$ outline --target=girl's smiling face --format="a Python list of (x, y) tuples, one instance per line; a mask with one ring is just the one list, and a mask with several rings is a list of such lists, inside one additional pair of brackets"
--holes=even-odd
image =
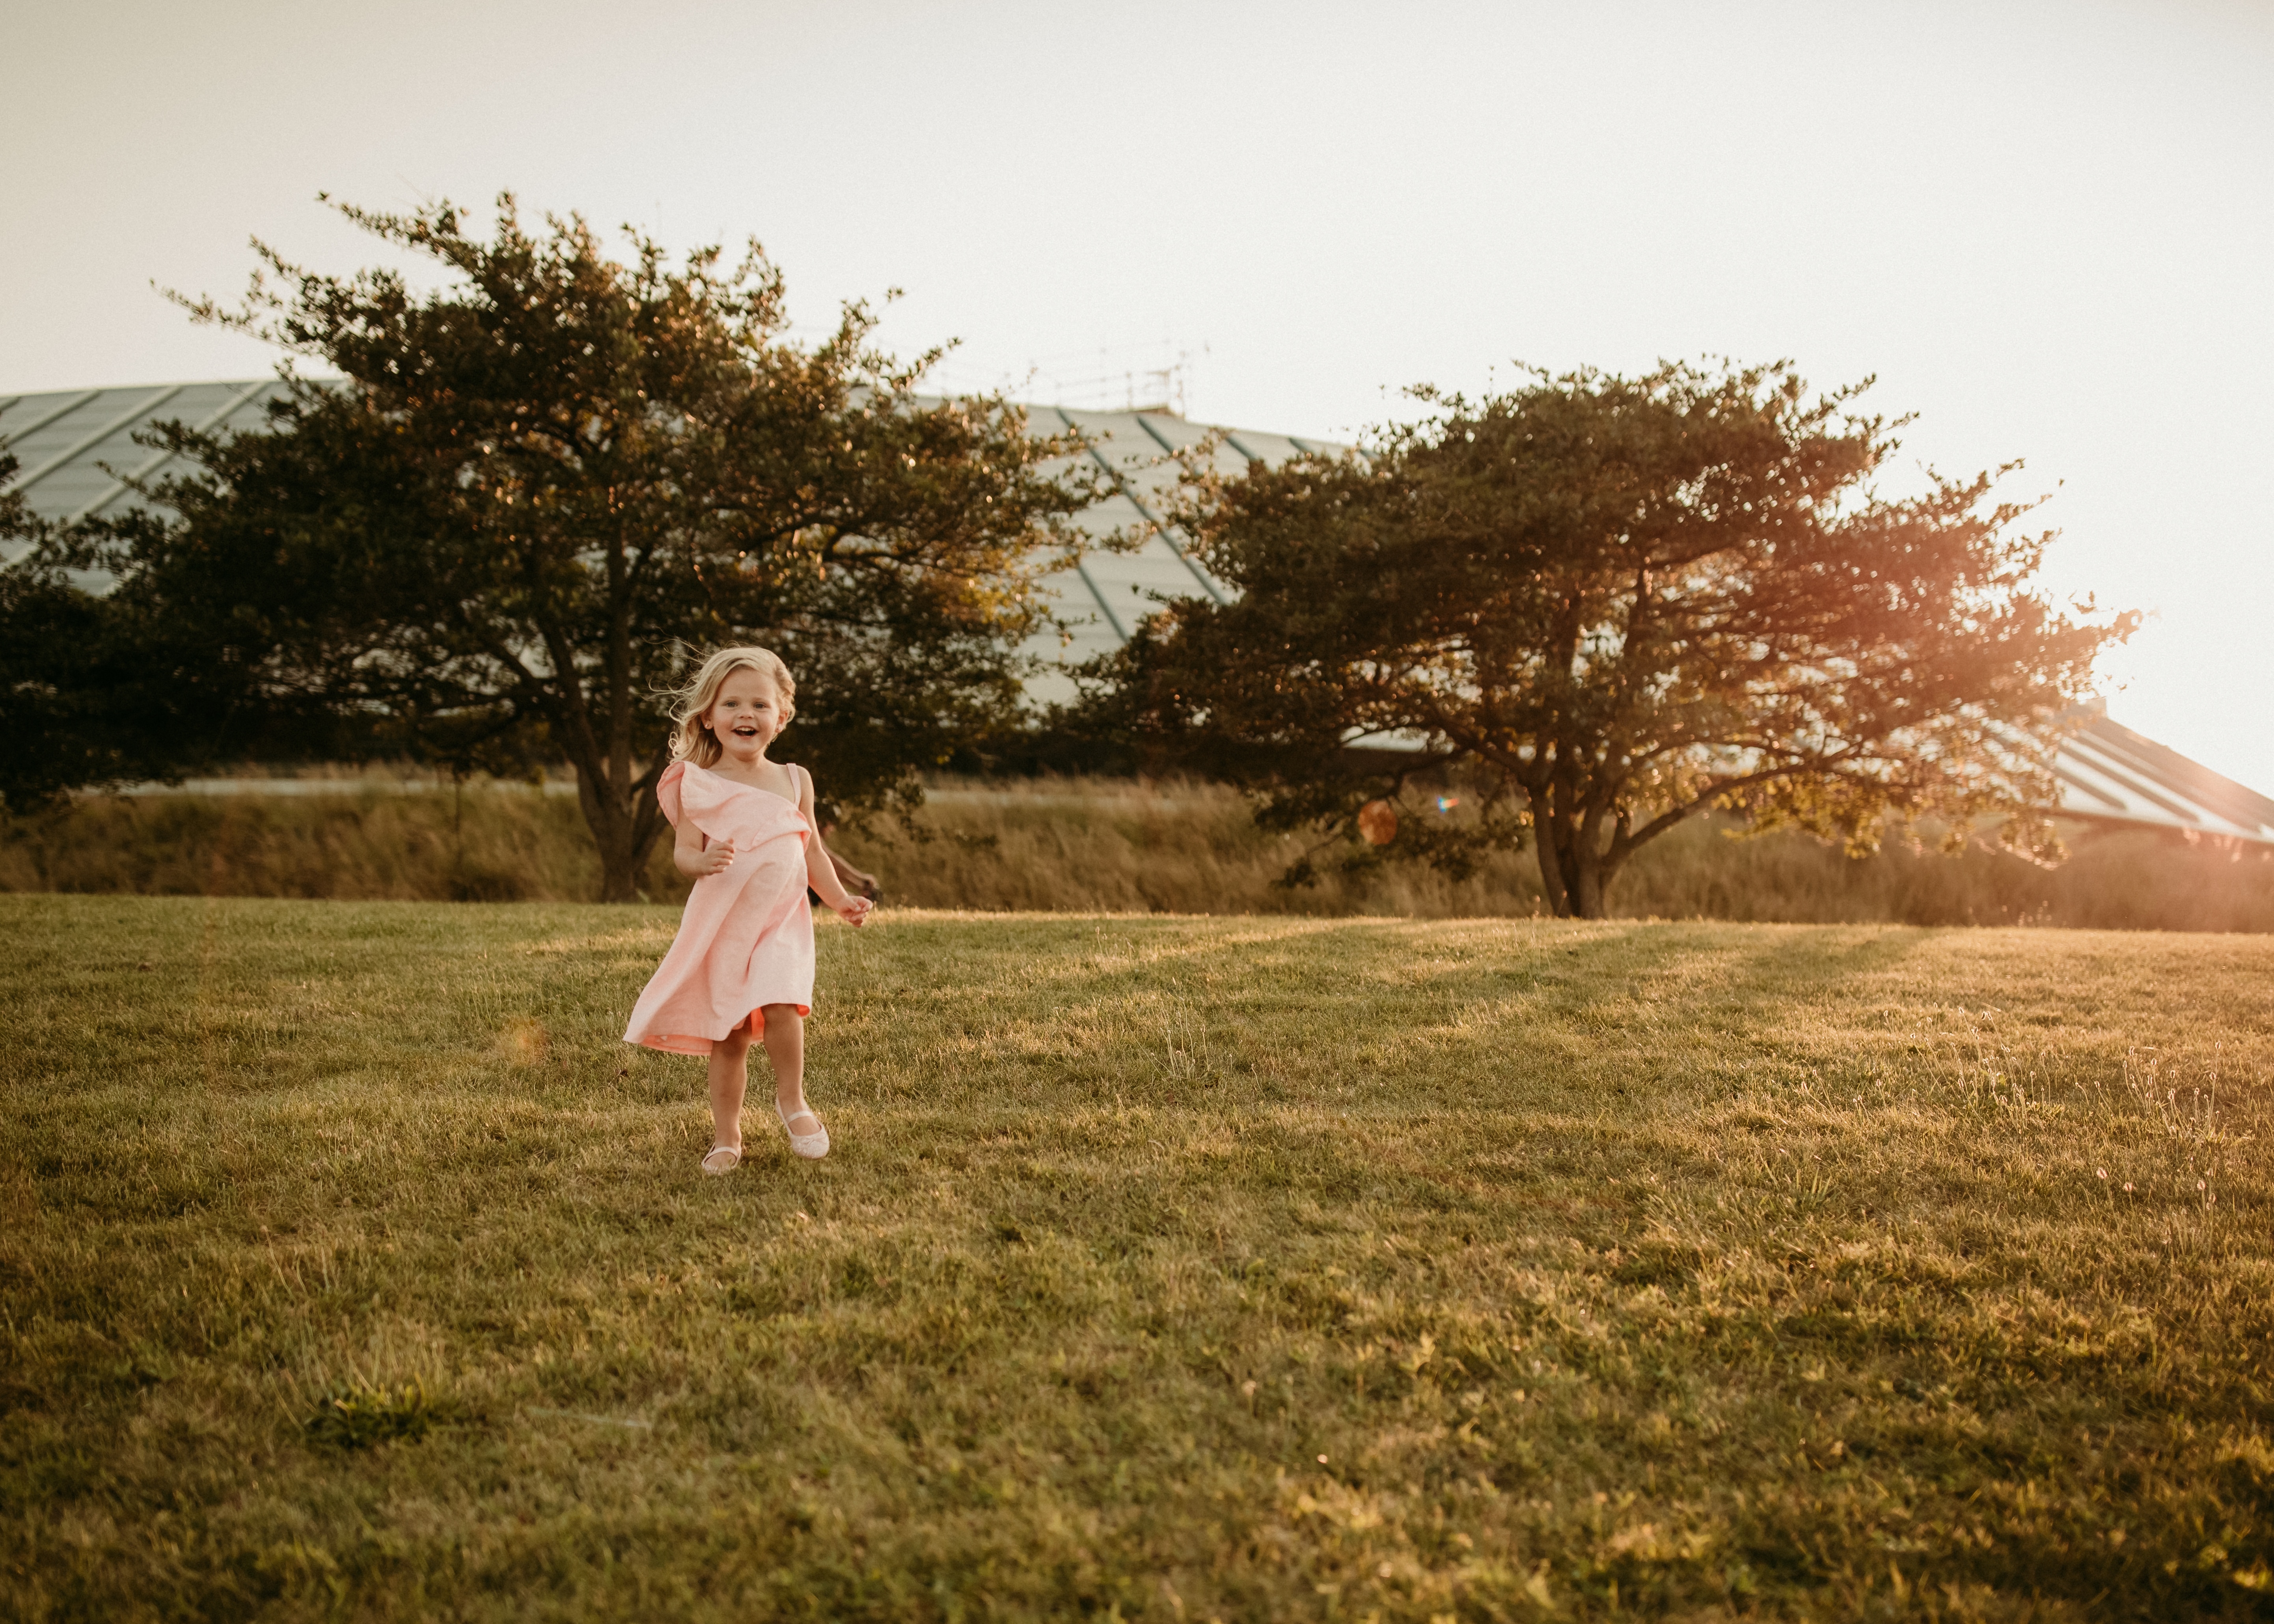
[(782, 726), (781, 704), (772, 680), (766, 673), (746, 667), (729, 673), (704, 719), (704, 726), (714, 735), (726, 756), (743, 765), (756, 762)]

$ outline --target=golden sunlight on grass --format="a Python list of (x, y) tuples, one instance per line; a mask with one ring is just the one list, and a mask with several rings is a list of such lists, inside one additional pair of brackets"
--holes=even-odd
[(2022, 1619), (2263, 1615), (2274, 1556), (2274, 1206), (2265, 938), (1761, 926), (889, 913), (864, 932), (825, 929), (811, 1091), (839, 1149), (808, 1165), (754, 1111), (748, 1166), (706, 1180), (701, 1066), (614, 1041), (671, 926), (666, 909), (4, 897), (6, 1114), (0, 1121), (0, 1563), (11, 1617), (129, 1616), (1507, 1619), (1659, 1614)]

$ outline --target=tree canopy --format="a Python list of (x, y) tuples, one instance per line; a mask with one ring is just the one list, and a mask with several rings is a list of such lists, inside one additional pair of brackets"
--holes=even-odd
[(1378, 433), (1364, 453), (1187, 475), (1178, 518), (1233, 600), (1174, 602), (1104, 669), (1111, 702), (1149, 735), (1254, 789), (1268, 824), (1353, 829), (1360, 804), (1451, 773), (1478, 784), (1480, 804), (1457, 822), (1408, 820), (1398, 842), (1439, 862), (1463, 864), (1481, 845), (1533, 839), (1547, 897), (1560, 914), (1600, 917), (1615, 875), (1638, 848), (1685, 819), (1720, 807), (1869, 848), (1888, 818), (2001, 819), (2004, 838), (2040, 844), (2053, 797), (2049, 752), (2100, 650), (2135, 621), (2053, 605), (2032, 584), (2049, 537), (2019, 530), (2028, 505), (1994, 500), (1995, 476), (1929, 479), (1920, 494), (1886, 498), (1875, 483), (1898, 441), (1886, 420), (1857, 413), (1860, 387), (1814, 397), (1789, 366), (1709, 370), (1675, 364), (1635, 379), (1586, 370), (1475, 401), (1419, 390), (1430, 416)]
[(14, 454), (0, 450), (0, 538), (30, 544), (0, 568), (0, 806), (19, 812), (54, 801), (77, 787), (164, 775), (176, 765), (172, 695), (154, 691), (144, 637), (126, 610), (74, 580), (54, 526), (37, 515), (21, 492), (4, 489), (20, 466)]
[(87, 684), (74, 680), (92, 643), (86, 621), (97, 606), (50, 564), (44, 564), (37, 545), (47, 531), (20, 492), (7, 489), (20, 466), (15, 455), (0, 450), (0, 537), (34, 543), (22, 559), (0, 567), (0, 806), (20, 811), (51, 797), (66, 786), (102, 778), (110, 764), (79, 713)]
[(268, 249), (241, 306), (184, 300), (198, 320), (245, 328), (345, 376), (340, 383), (297, 376), (264, 429), (220, 438), (171, 425), (160, 437), (199, 467), (145, 492), (151, 505), (79, 538), (74, 560), (114, 571), (120, 612), (166, 627), (176, 692), (232, 684), (275, 710), (328, 709), (462, 762), (542, 748), (567, 757), (603, 861), (605, 896), (626, 898), (661, 823), (651, 787), (668, 758), (663, 700), (693, 650), (757, 642), (780, 651), (799, 679), (798, 714), (784, 754), (809, 763), (840, 809), (915, 804), (918, 771), (1014, 711), (1022, 670), (1014, 647), (1045, 618), (1035, 580), (1075, 538), (1068, 521), (1095, 493), (1063, 461), (1071, 445), (1029, 435), (1023, 414), (998, 397), (924, 402), (916, 391), (937, 350), (903, 364), (873, 348), (874, 312), (853, 303), (828, 337), (807, 345), (790, 338), (781, 274), (755, 244), (732, 270), (709, 248), (677, 264), (636, 232), (622, 262), (575, 215), (525, 231), (508, 195), (486, 242), (446, 202), (409, 215), (340, 209), (383, 243), (434, 263), (444, 285), (423, 295), (388, 268), (338, 278), (290, 266)]

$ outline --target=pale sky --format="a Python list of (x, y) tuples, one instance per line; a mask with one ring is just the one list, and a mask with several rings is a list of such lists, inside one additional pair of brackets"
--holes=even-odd
[(2014, 492), (2053, 491), (2052, 583), (2154, 617), (2105, 670), (2113, 717), (2274, 793), (2268, 618), (2274, 610), (2274, 4), (202, 4), (17, 3), (4, 18), (7, 162), (0, 185), (0, 392), (260, 376), (274, 357), (250, 340), (193, 328), (150, 285), (232, 294), (244, 283), (254, 234), (316, 267), (346, 272), (374, 256), (313, 200), (319, 191), (383, 208), (518, 192), (526, 207), (638, 223), (675, 247), (757, 236), (787, 272), (800, 323), (826, 324), (840, 299), (905, 288), (885, 334), (903, 351), (961, 337), (945, 382), (966, 387), (1187, 355), (1186, 410), (1194, 419), (1339, 439), (1403, 410), (1397, 390), (1422, 380), (1477, 389), (1518, 362), (1639, 370), (1662, 357), (1791, 357), (1819, 384), (1878, 375), (1877, 408), (1918, 414), (1905, 454), (1955, 473), (2023, 457)]

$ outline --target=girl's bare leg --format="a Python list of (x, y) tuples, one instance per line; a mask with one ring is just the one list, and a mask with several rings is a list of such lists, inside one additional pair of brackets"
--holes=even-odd
[(802, 1083), (803, 1051), (803, 1019), (793, 1005), (777, 1004), (764, 1007), (764, 1042), (776, 1074), (778, 1108), (790, 1138), (792, 1152), (803, 1158), (817, 1159), (827, 1155), (831, 1144), (825, 1127), (804, 1100)]
[[(714, 1145), (740, 1150), (742, 1145), (741, 1114), (747, 1086), (747, 1058), (752, 1038), (747, 1024), (712, 1044), (708, 1064), (709, 1091), (714, 1122)], [(771, 1040), (772, 1022), (768, 1022), (768, 1034)]]
[[(794, 1005), (779, 1004), (765, 1006), (763, 1043), (776, 1076), (778, 1106), (783, 1117), (794, 1120), (802, 1113), (809, 1110), (802, 1090), (803, 1046), (803, 1019)], [(817, 1128), (795, 1131), (817, 1132)]]

